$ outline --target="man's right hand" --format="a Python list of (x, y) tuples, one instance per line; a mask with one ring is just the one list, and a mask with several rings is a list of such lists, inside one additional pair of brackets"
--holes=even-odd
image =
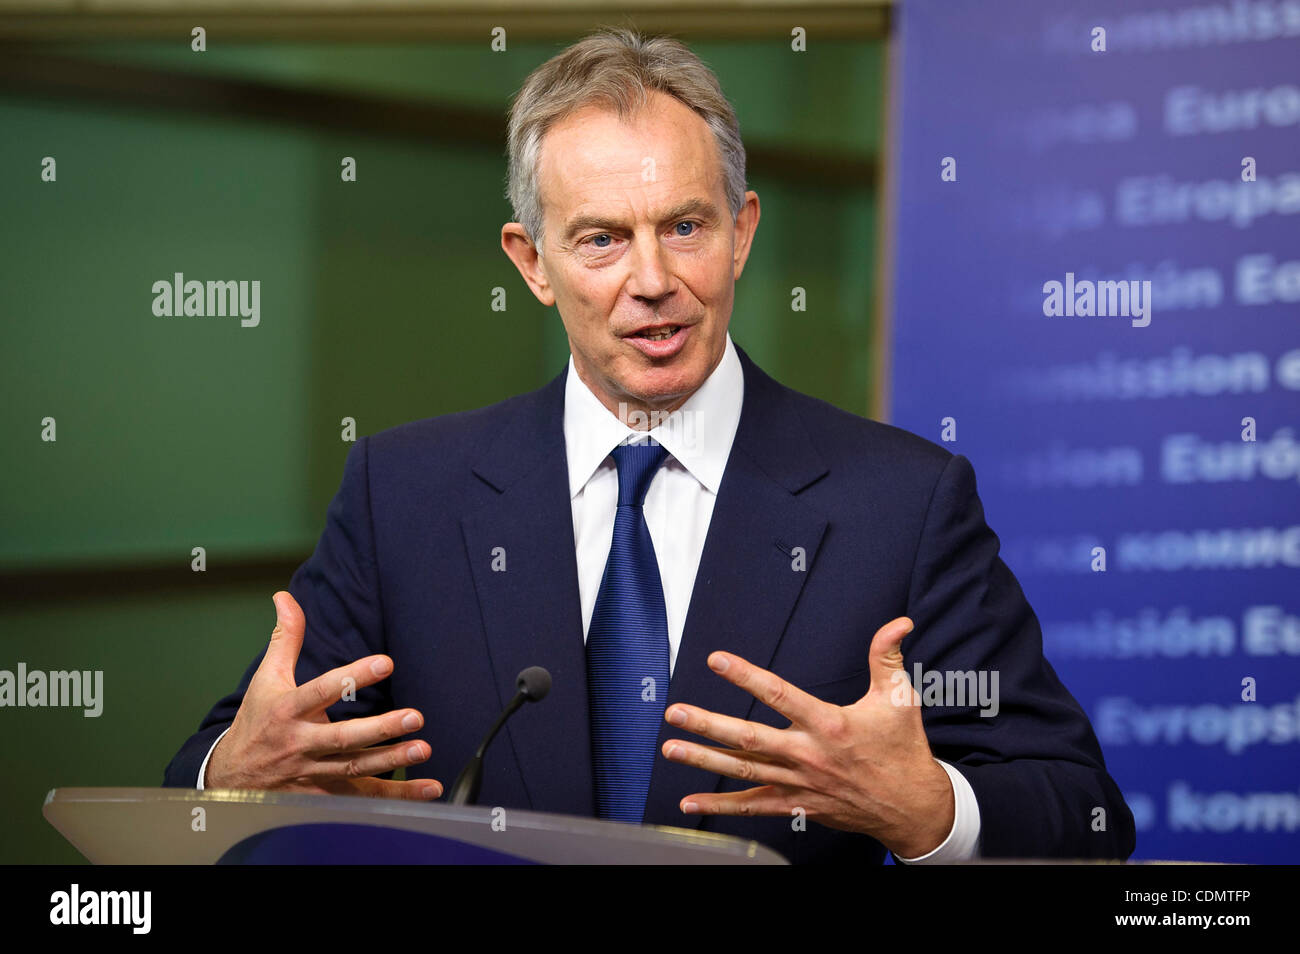
[(346, 689), (356, 690), (376, 683), (390, 675), (395, 665), (387, 655), (369, 656), (325, 673), (299, 687), (295, 681), (295, 668), (305, 636), (305, 615), (289, 592), (279, 591), (273, 597), (278, 617), (268, 648), (245, 693), (231, 726), (210, 755), (203, 784), (205, 788), (262, 789), (428, 800), (441, 796), (444, 787), (432, 778), (401, 781), (378, 779), (375, 775), (425, 761), (431, 756), (430, 746), (422, 740), (379, 746), (375, 744), (422, 728), (423, 714), (410, 708), (379, 715), (331, 723), (325, 710), (341, 699)]

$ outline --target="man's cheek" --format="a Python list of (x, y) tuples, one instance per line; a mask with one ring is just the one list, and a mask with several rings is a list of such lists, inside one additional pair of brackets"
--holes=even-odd
[(569, 294), (573, 304), (585, 319), (593, 324), (606, 323), (611, 313), (614, 296), (606, 281), (587, 280), (571, 283)]

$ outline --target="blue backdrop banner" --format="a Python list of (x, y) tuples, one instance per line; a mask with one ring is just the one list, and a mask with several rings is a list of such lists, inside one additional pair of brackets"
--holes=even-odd
[(1062, 4), (1032, 0), (904, 0), (900, 15), (892, 169), (895, 231), (892, 322), (891, 420), (972, 460), (990, 524), (1040, 620), (1047, 656), (1089, 715), (1138, 825), (1137, 858), (1269, 862), (1300, 861), (1300, 0), (1132, 0)]

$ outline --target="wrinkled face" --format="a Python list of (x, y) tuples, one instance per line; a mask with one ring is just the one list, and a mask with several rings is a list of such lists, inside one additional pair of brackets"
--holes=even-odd
[(502, 242), (543, 304), (555, 304), (564, 323), (577, 373), (608, 409), (619, 414), (618, 406), (672, 411), (703, 383), (722, 358), (736, 282), (742, 272), (758, 217), (758, 196), (749, 192), (740, 214), (733, 220), (727, 205), (721, 159), (713, 136), (703, 118), (675, 99), (655, 91), (644, 108), (624, 122), (611, 110), (597, 105), (577, 111), (552, 127), (542, 140), (538, 184), (545, 218), (543, 248), (531, 260), (517, 239), (507, 243), (508, 224)]

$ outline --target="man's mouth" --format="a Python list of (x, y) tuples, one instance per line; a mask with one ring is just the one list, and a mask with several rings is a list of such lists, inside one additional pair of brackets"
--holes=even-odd
[(655, 341), (665, 340), (676, 334), (680, 326), (673, 326), (640, 335), (648, 340)]
[(681, 352), (690, 334), (691, 325), (665, 324), (642, 327), (625, 336), (628, 343), (652, 360), (660, 360), (671, 359)]
[(642, 338), (651, 341), (661, 341), (669, 339), (679, 332), (683, 326), (677, 325), (662, 325), (648, 327), (635, 331), (626, 337)]

